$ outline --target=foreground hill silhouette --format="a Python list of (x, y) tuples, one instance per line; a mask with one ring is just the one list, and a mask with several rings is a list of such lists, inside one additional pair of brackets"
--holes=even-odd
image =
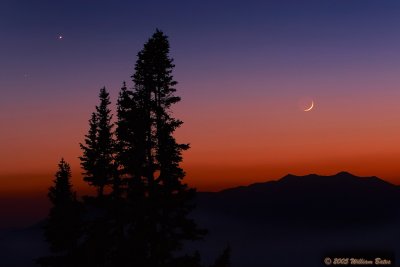
[(395, 219), (398, 215), (398, 205), (400, 198), (400, 188), (376, 177), (358, 177), (346, 172), (341, 172), (331, 176), (322, 176), (314, 174), (303, 176), (288, 175), (276, 181), (272, 181), (233, 188), (214, 193), (200, 193), (199, 198), (199, 209), (214, 213), (223, 214), (233, 217), (265, 223), (271, 223), (304, 224), (312, 226), (335, 225), (342, 226), (357, 223), (367, 224)]
[[(232, 266), (241, 267), (282, 266), (304, 266), (311, 267), (324, 266), (322, 262), (324, 255), (333, 251), (381, 251), (395, 254), (397, 259), (400, 257), (398, 246), (398, 236), (400, 235), (398, 209), (400, 190), (398, 186), (386, 182), (376, 177), (358, 177), (345, 172), (330, 176), (310, 175), (302, 176), (288, 175), (276, 181), (272, 181), (233, 188), (214, 193), (199, 192), (196, 202), (198, 207), (193, 215), (200, 226), (209, 229), (209, 237), (192, 245), (189, 249), (198, 249), (204, 256), (205, 263), (212, 263), (221, 252), (221, 248), (229, 244), (232, 249)], [(34, 226), (26, 229), (0, 233), (1, 266), (35, 266), (31, 260), (46, 253), (46, 246), (41, 235), (41, 227)]]
[(209, 229), (209, 237), (207, 242), (199, 243), (197, 248), (211, 260), (217, 252), (217, 248), (228, 241), (231, 246), (233, 266), (244, 267), (279, 266), (325, 266), (322, 259), (330, 253), (342, 252), (346, 253), (361, 252), (381, 253), (393, 255), (398, 259), (400, 255), (398, 240), (400, 219), (398, 206), (400, 195), (399, 187), (375, 177), (358, 177), (345, 171), (331, 176), (322, 176), (314, 174), (303, 176), (288, 175), (276, 181), (272, 181), (233, 188), (214, 193), (198, 193), (197, 221)]

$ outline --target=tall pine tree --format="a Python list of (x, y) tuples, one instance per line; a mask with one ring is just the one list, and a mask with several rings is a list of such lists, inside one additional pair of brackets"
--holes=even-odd
[(99, 93), (100, 102), (99, 106), (96, 106), (96, 112), (92, 114), (91, 118), (89, 122), (90, 127), (88, 133), (85, 137), (85, 144), (79, 144), (84, 154), (80, 158), (82, 167), (84, 170), (84, 180), (93, 186), (97, 188), (98, 196), (102, 199), (105, 187), (114, 184), (115, 187), (115, 179), (119, 179), (116, 175), (116, 165), (114, 161), (115, 148), (113, 136), (113, 127), (111, 111), (109, 105), (111, 104), (108, 92), (104, 86)]
[(129, 190), (134, 190), (136, 191), (135, 195), (143, 194), (143, 180), (142, 178), (144, 174), (146, 134), (144, 124), (144, 113), (138, 100), (133, 91), (127, 88), (125, 83), (123, 83), (117, 103), (117, 118), (118, 116), (116, 133), (117, 139), (117, 160), (119, 164), (121, 176), (128, 182), (128, 194), (133, 193)]
[(173, 78), (172, 73), (174, 67), (173, 61), (169, 56), (169, 45), (168, 38), (161, 31), (157, 30), (138, 54), (138, 59), (135, 66), (135, 72), (132, 77), (135, 85), (132, 95), (132, 106), (141, 119), (139, 127), (135, 125), (135, 130), (140, 129), (140, 135), (142, 142), (140, 158), (140, 166), (137, 170), (145, 187), (146, 200), (143, 208), (145, 212), (143, 228), (138, 232), (135, 228), (135, 233), (141, 232), (146, 234), (147, 239), (141, 240), (146, 248), (144, 262), (150, 266), (172, 266), (179, 260), (174, 254), (182, 248), (184, 240), (200, 239), (205, 232), (198, 229), (193, 220), (189, 219), (188, 215), (193, 208), (192, 201), (195, 191), (182, 182), (185, 174), (179, 165), (182, 160), (182, 151), (190, 147), (186, 144), (178, 144), (173, 135), (176, 129), (181, 126), (182, 122), (172, 117), (171, 106), (181, 100), (173, 94), (177, 91), (174, 87), (177, 83)]

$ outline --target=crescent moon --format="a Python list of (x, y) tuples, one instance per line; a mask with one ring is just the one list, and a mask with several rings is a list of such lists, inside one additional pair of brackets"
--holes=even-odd
[(312, 110), (314, 106), (314, 102), (312, 100), (311, 106), (303, 111), (306, 111), (304, 112), (311, 111)]

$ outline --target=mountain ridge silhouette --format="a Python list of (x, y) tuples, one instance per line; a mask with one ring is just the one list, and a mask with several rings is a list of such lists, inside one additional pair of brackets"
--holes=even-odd
[(385, 181), (375, 176), (360, 177), (347, 172), (340, 172), (334, 175), (326, 176), (314, 174), (299, 176), (289, 174), (277, 180), (251, 184), (247, 186), (236, 187), (212, 193), (199, 193), (198, 200), (198, 206), (201, 211), (217, 214), (222, 214), (229, 217), (255, 221), (262, 223), (276, 222), (281, 223), (319, 223), (336, 225), (353, 224), (361, 221), (375, 223), (381, 221), (387, 221), (399, 217), (399, 209), (397, 204), (400, 200), (400, 187)]
[(269, 186), (276, 183), (280, 184), (295, 183), (306, 183), (310, 186), (310, 183), (318, 183), (316, 184), (340, 182), (342, 183), (347, 182), (354, 182), (356, 179), (358, 183), (359, 182), (376, 183), (375, 185), (379, 186), (383, 186), (400, 188), (400, 187), (384, 180), (376, 176), (357, 176), (345, 171), (342, 171), (338, 173), (333, 175), (327, 175), (309, 174), (301, 176), (301, 175), (288, 174), (277, 180), (272, 180), (270, 181), (253, 183), (249, 185), (245, 186), (239, 186), (221, 190), (216, 193), (227, 192), (237, 190), (249, 189), (261, 186), (262, 187)]

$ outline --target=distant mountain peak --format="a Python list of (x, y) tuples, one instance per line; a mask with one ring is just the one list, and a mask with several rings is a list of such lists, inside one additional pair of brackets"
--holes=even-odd
[(281, 191), (298, 189), (302, 191), (317, 192), (328, 191), (345, 192), (364, 190), (368, 189), (373, 191), (380, 190), (399, 190), (399, 187), (379, 178), (375, 176), (362, 177), (354, 175), (344, 170), (333, 175), (325, 175), (311, 174), (300, 176), (301, 175), (288, 174), (280, 179), (263, 182), (254, 183), (247, 186), (241, 186), (222, 190), (219, 192), (261, 192), (259, 193), (268, 192), (271, 190), (276, 190)]
[(358, 177), (346, 171), (342, 171), (333, 176), (343, 176), (354, 177)]
[(315, 180), (315, 179), (336, 180), (343, 180), (341, 179), (348, 180), (356, 180), (366, 178), (373, 178), (380, 179), (376, 177), (360, 177), (350, 173), (346, 171), (341, 171), (336, 174), (332, 175), (324, 175), (312, 174), (302, 175), (304, 176), (298, 175), (288, 174), (283, 177), (277, 181), (285, 182), (292, 181), (299, 181), (299, 180), (303, 181), (307, 181), (311, 182)]
[(321, 175), (313, 173), (304, 175), (295, 175), (290, 173), (284, 176), (283, 178), (288, 177), (323, 177), (338, 176), (342, 176), (359, 177), (349, 172), (345, 171), (341, 171), (336, 174), (330, 175)]
[[(276, 180), (223, 190), (214, 194), (203, 195), (203, 206), (212, 209), (216, 209), (220, 213), (234, 214), (240, 218), (249, 217), (257, 221), (262, 220), (268, 221), (275, 220), (280, 223), (290, 221), (318, 222), (323, 221), (329, 224), (338, 221), (342, 223), (354, 222), (392, 219), (396, 216), (400, 199), (400, 187), (373, 176), (365, 177), (360, 177), (347, 172), (343, 171), (332, 175), (323, 175), (311, 174), (300, 176), (289, 174), (280, 179)], [(380, 216), (370, 216), (378, 213)], [(335, 217), (335, 213), (342, 216)]]

